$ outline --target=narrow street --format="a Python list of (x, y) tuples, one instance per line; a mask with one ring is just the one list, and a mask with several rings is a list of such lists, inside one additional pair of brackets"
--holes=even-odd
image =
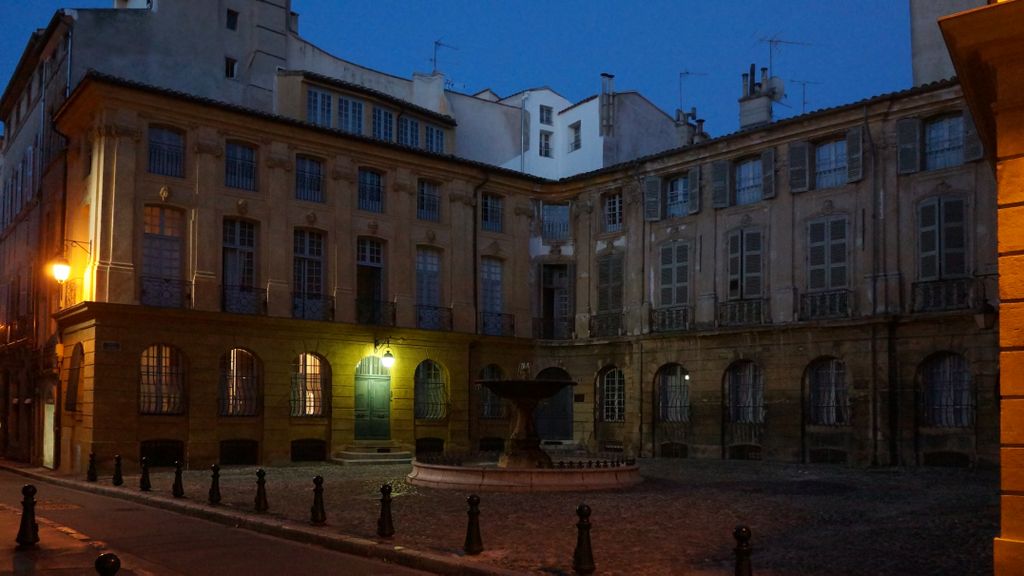
[[(120, 574), (155, 575), (219, 575), (237, 573), (279, 575), (296, 574), (414, 575), (427, 573), (222, 525), (118, 499), (73, 490), (42, 482), (33, 482), (38, 489), (36, 514), (40, 529), (39, 549), (35, 551), (14, 551), (20, 518), (22, 485), (30, 482), (23, 476), (0, 470), (0, 535), (4, 543), (0, 553), (0, 574), (85, 574), (91, 572), (91, 560), (104, 551), (115, 552), (123, 562)], [(46, 569), (55, 556), (62, 556), (57, 568)]]

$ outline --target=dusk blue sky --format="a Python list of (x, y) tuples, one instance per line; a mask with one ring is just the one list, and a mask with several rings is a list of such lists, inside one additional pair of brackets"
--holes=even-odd
[[(768, 37), (801, 44), (780, 44), (774, 55), (773, 74), (786, 80), (787, 98), (776, 109), (777, 119), (799, 114), (802, 108), (801, 85), (793, 80), (807, 81), (807, 111), (843, 104), (911, 86), (909, 7), (904, 0), (781, 0), (767, 1), (571, 0), (521, 0), (517, 2), (462, 0), (348, 2), (339, 0), (293, 0), (293, 9), (300, 13), (300, 35), (336, 56), (404, 78), (414, 71), (430, 71), (433, 42), (438, 39), (458, 49), (442, 48), (438, 54), (439, 65), (456, 91), (474, 93), (488, 87), (503, 96), (531, 87), (548, 86), (574, 102), (598, 92), (601, 72), (614, 73), (617, 90), (637, 90), (670, 115), (680, 105), (679, 74), (684, 71), (699, 73), (683, 78), (683, 108), (696, 107), (712, 136), (737, 130), (741, 75), (753, 62), (759, 67), (769, 65)], [(46, 25), (59, 7), (113, 7), (112, 0), (0, 0), (0, 80), (6, 85), (32, 30)]]

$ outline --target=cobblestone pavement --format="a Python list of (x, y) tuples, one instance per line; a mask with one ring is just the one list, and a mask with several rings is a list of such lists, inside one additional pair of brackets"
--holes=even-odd
[[(832, 466), (730, 461), (670, 460), (641, 460), (644, 483), (632, 489), (583, 493), (481, 494), (481, 529), (485, 549), (479, 561), (533, 574), (569, 574), (575, 542), (575, 506), (583, 501), (592, 507), (592, 543), (599, 574), (731, 574), (734, 542), (731, 531), (738, 524), (748, 524), (753, 532), (753, 564), (756, 575), (980, 575), (992, 573), (992, 540), (998, 529), (998, 473), (992, 470), (928, 469), (852, 469)], [(443, 554), (460, 554), (466, 530), (466, 494), (414, 486), (404, 481), (409, 465), (346, 466), (326, 465), (276, 467), (267, 470), (268, 517), (308, 522), (312, 500), (312, 476), (324, 475), (327, 530), (375, 540), (381, 482), (393, 483), (394, 545)], [(225, 467), (221, 473), (222, 506), (251, 511), (255, 494), (254, 467)], [(185, 471), (186, 498), (204, 502), (209, 486), (209, 470)], [(169, 498), (174, 472), (163, 469), (152, 474), (153, 497)], [(125, 490), (138, 486), (138, 476), (126, 478)]]

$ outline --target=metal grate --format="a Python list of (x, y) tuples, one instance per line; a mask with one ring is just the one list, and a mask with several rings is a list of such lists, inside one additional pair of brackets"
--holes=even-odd
[(183, 357), (180, 351), (172, 346), (159, 344), (148, 347), (142, 354), (140, 361), (140, 400), (139, 409), (141, 414), (184, 414), (184, 385), (185, 373)]
[(254, 355), (242, 349), (236, 348), (221, 356), (220, 391), (220, 416), (254, 416), (259, 414), (259, 398), (261, 382), (257, 361)]

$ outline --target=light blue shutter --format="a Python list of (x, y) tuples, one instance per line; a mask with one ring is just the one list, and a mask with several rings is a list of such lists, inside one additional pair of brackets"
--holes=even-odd
[(720, 160), (712, 163), (712, 206), (715, 208), (721, 208), (728, 207), (731, 202), (731, 162)]
[(807, 142), (794, 142), (789, 144), (789, 181), (791, 193), (799, 193), (809, 190), (809, 151), (810, 147)]
[(652, 176), (647, 176), (644, 180), (644, 217), (645, 221), (656, 221), (661, 219), (662, 215), (662, 181), (660, 177)]
[(692, 166), (687, 175), (688, 183), (688, 214), (695, 214), (700, 211), (701, 191), (700, 166)]

